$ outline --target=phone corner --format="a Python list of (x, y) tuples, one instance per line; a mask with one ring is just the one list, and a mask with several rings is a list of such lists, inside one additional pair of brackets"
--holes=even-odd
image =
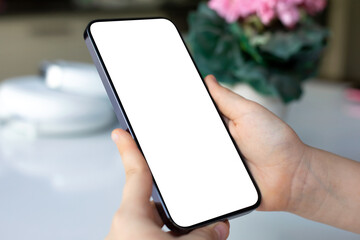
[(165, 16), (161, 16), (156, 19), (159, 19), (165, 21), (173, 25), (175, 25), (171, 19)]
[(97, 20), (93, 20), (91, 21), (86, 25), (83, 35), (84, 40), (88, 39), (88, 38), (90, 34), (91, 25)]
[(256, 195), (257, 197), (255, 203), (250, 207), (254, 210), (256, 209), (260, 206), (262, 199), (262, 195), (256, 183), (255, 185)]
[(86, 26), (85, 30), (83, 34), (84, 39), (86, 40), (91, 34), (91, 29), (92, 25), (98, 22), (104, 21), (105, 20), (98, 19), (94, 19), (90, 21)]
[(259, 193), (258, 198), (255, 204), (254, 205), (254, 209), (257, 209), (260, 205), (262, 200), (262, 196), (260, 192)]
[(165, 204), (163, 201), (160, 193), (155, 182), (155, 180), (153, 183), (152, 196), (155, 206), (163, 222), (169, 230), (170, 230), (175, 233), (180, 235), (185, 234), (189, 232), (195, 228), (190, 227), (182, 226), (175, 222), (173, 218), (171, 217)]
[(186, 234), (195, 229), (196, 228), (191, 227), (187, 227), (181, 226), (175, 222), (174, 221), (171, 217), (169, 219), (168, 217), (164, 223), (171, 231), (177, 234), (183, 235), (181, 234)]
[(177, 27), (173, 21), (169, 18), (164, 16), (160, 16), (162, 17), (158, 17), (157, 19), (163, 21), (164, 21), (164, 23), (169, 25), (174, 28), (177, 29)]
[(83, 33), (83, 39), (86, 41), (87, 40), (89, 35), (88, 32), (88, 28), (86, 27)]

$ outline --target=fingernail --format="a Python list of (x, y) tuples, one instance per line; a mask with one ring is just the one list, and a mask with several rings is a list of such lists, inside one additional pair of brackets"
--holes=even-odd
[(211, 80), (212, 81), (216, 83), (217, 83), (217, 81), (214, 75), (209, 75), (209, 77)]
[(214, 229), (218, 236), (218, 239), (221, 240), (225, 240), (227, 235), (227, 229), (225, 223), (220, 223), (216, 225)]
[(115, 131), (113, 131), (111, 135), (112, 140), (115, 142), (119, 139), (118, 133)]

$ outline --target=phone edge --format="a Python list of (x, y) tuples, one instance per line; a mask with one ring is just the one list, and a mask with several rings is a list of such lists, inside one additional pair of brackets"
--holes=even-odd
[[(143, 153), (133, 132), (130, 124), (127, 119), (126, 114), (120, 102), (106, 73), (107, 72), (103, 66), (102, 61), (97, 53), (97, 49), (94, 44), (91, 38), (89, 33), (91, 24), (99, 20), (94, 20), (89, 23), (84, 33), (84, 39), (93, 61), (96, 67), (108, 96), (113, 107), (113, 109), (118, 120), (120, 125), (120, 128), (129, 132), (132, 137), (134, 138), (137, 145), (142, 154)], [(182, 227), (176, 224), (172, 219), (163, 200), (155, 180), (152, 175), (153, 182), (152, 191), (152, 197), (160, 216), (167, 227), (174, 232), (181, 234), (184, 234), (198, 227), (194, 226), (189, 227)], [(110, 21), (115, 19), (111, 19)]]

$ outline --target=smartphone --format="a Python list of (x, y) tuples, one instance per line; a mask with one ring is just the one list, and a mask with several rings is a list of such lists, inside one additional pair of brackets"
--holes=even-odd
[(84, 34), (85, 41), (98, 71), (122, 128), (128, 130), (136, 142), (148, 165), (153, 177), (153, 188), (152, 197), (163, 220), (169, 229), (178, 232), (187, 232), (195, 228), (221, 220), (226, 220), (253, 211), (260, 203), (260, 192), (246, 165), (239, 149), (230, 134), (178, 30), (170, 20), (163, 18), (150, 18), (146, 19), (126, 19), (96, 20), (89, 23)]

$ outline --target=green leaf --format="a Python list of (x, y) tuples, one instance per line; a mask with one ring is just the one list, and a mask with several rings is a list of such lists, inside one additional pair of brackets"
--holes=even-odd
[(274, 96), (278, 95), (276, 89), (268, 82), (269, 74), (268, 70), (265, 68), (259, 65), (254, 62), (249, 62), (245, 64), (240, 68), (235, 70), (234, 74), (238, 79), (242, 79), (243, 82), (247, 83), (263, 95)]
[(309, 19), (307, 18), (301, 22), (297, 28), (291, 31), (286, 31), (282, 29), (276, 31), (272, 33), (272, 37), (264, 44), (259, 47), (262, 52), (268, 55), (269, 58), (276, 60), (285, 62), (290, 60), (291, 58), (295, 56), (304, 49), (312, 48), (317, 47), (322, 47), (325, 45), (328, 35), (328, 31), (322, 28)]
[(297, 77), (291, 74), (287, 73), (282, 73), (278, 72), (280, 73), (272, 73), (269, 79), (269, 82), (277, 91), (281, 98), (285, 103), (289, 103), (293, 100), (299, 99), (302, 93), (301, 82)]
[(220, 81), (226, 82), (231, 84), (239, 81), (233, 76), (232, 72), (236, 69), (241, 67), (244, 63), (244, 57), (237, 38), (232, 32), (227, 22), (216, 14), (216, 12), (210, 9), (204, 4), (200, 4), (197, 12), (190, 14), (189, 19), (190, 30), (187, 38), (187, 42), (190, 46), (193, 57), (198, 66), (200, 71), (203, 75), (212, 74), (216, 75)]
[(262, 57), (256, 48), (251, 45), (249, 40), (245, 33), (240, 26), (236, 23), (233, 23), (229, 25), (229, 27), (231, 32), (237, 39), (240, 45), (241, 50), (242, 50), (247, 53), (252, 57), (254, 61), (260, 64), (264, 64), (263, 58)]
[(328, 37), (328, 31), (318, 25), (309, 18), (304, 18), (297, 28), (292, 30), (287, 30), (283, 28), (265, 28), (260, 32), (253, 31), (249, 37), (239, 23), (228, 23), (204, 3), (201, 3), (196, 12), (191, 13), (188, 18), (189, 24), (189, 32), (186, 40), (195, 61), (202, 75), (214, 74), (220, 81), (229, 84), (235, 84), (241, 82), (247, 83), (260, 93), (269, 96), (278, 96), (286, 103), (299, 98), (302, 93), (301, 85), (303, 81), (316, 73), (319, 60)]
[(284, 61), (287, 61), (303, 47), (303, 43), (296, 35), (284, 32), (279, 31), (279, 32), (274, 33), (267, 43), (263, 45), (259, 46), (262, 51), (271, 55), (274, 57)]

